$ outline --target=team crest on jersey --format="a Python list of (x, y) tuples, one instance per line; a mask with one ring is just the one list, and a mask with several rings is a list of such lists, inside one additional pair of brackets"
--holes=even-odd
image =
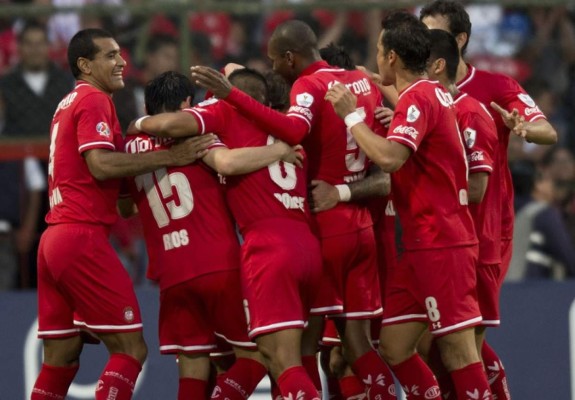
[(312, 105), (314, 100), (314, 98), (311, 94), (307, 93), (302, 93), (296, 96), (296, 103), (300, 106), (304, 107), (308, 107)]
[(103, 122), (99, 122), (96, 126), (96, 131), (102, 136), (106, 137), (110, 137), (110, 129), (107, 123), (102, 121)]
[(476, 139), (476, 130), (470, 128), (466, 128), (463, 133), (464, 133), (465, 143), (468, 148), (472, 148), (474, 146)]
[(521, 101), (529, 107), (535, 107), (536, 105), (535, 101), (527, 94), (523, 93), (521, 94), (519, 94), (518, 97)]
[(414, 105), (410, 105), (407, 111), (407, 121), (411, 123), (416, 121), (419, 117), (420, 116), (420, 112), (416, 106)]
[(129, 323), (133, 321), (135, 316), (134, 317), (134, 312), (132, 308), (130, 307), (126, 307), (124, 310), (124, 320)]

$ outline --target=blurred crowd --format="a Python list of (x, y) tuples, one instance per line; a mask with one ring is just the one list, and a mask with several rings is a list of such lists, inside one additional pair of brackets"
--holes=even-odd
[[(59, 101), (72, 88), (73, 80), (67, 65), (66, 45), (76, 31), (89, 27), (102, 27), (114, 34), (128, 63), (124, 78), (126, 87), (114, 97), (120, 122), (125, 129), (130, 121), (144, 114), (143, 87), (147, 81), (167, 70), (186, 71), (189, 65), (209, 65), (219, 69), (228, 62), (239, 63), (265, 72), (271, 68), (266, 56), (265, 43), (276, 26), (287, 19), (303, 19), (312, 26), (319, 37), (321, 47), (333, 42), (345, 48), (357, 64), (376, 71), (375, 56), (376, 42), (383, 10), (334, 12), (318, 9), (314, 12), (276, 11), (253, 15), (235, 15), (222, 12), (201, 12), (178, 15), (131, 16), (127, 11), (103, 17), (73, 13), (64, 13), (30, 19), (0, 17), (0, 154), (3, 139), (48, 139), (51, 117)], [(575, 107), (575, 11), (564, 6), (508, 8), (493, 4), (481, 5), (469, 4), (467, 8), (473, 25), (471, 39), (466, 56), (476, 67), (510, 75), (520, 82), (553, 124), (559, 135), (559, 144), (551, 148), (526, 144), (511, 137), (510, 161), (517, 193), (515, 203), (517, 216), (514, 261), (509, 280), (545, 278), (558, 280), (575, 277), (575, 113), (571, 112)], [(47, 161), (31, 158), (12, 160), (5, 154), (0, 159), (0, 180), (5, 182), (0, 197), (0, 290), (33, 287), (35, 283), (35, 251), (39, 234), (44, 228), (43, 218), (47, 207), (46, 185)], [(144, 282), (145, 253), (137, 220), (121, 220), (115, 228), (114, 241), (136, 283)], [(117, 5), (124, 3), (137, 4), (139, 0), (34, 0), (12, 2), (64, 6), (98, 3)], [(189, 37), (181, 37), (181, 17), (187, 19)], [(0, 10), (10, 1), (0, 0)], [(204, 94), (199, 92), (195, 102), (201, 100)], [(265, 3), (281, 0), (260, 0)]]

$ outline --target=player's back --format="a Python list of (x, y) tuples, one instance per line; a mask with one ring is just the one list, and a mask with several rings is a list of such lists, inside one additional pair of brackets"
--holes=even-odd
[[(307, 120), (311, 127), (310, 132), (302, 143), (308, 154), (310, 161), (308, 176), (310, 180), (322, 180), (333, 185), (349, 183), (365, 178), (368, 166), (368, 160), (365, 154), (359, 147), (343, 121), (338, 117), (331, 104), (324, 99), (327, 90), (337, 83), (345, 85), (357, 98), (358, 112), (365, 117), (366, 124), (376, 130), (375, 108), (380, 105), (382, 100), (380, 92), (364, 73), (358, 70), (350, 71), (330, 66), (324, 63), (318, 63), (318, 69), (297, 79), (292, 88), (291, 95), (291, 106), (287, 115), (296, 115)], [(313, 215), (323, 238), (364, 229), (372, 225), (371, 217), (365, 206), (354, 203), (339, 203), (335, 208)]]
[[(309, 224), (309, 207), (307, 203), (306, 168), (307, 160), (302, 168), (280, 161), (272, 164), (267, 167), (248, 174), (225, 177), (226, 195), (230, 209), (243, 234), (255, 223), (264, 220), (287, 219)], [(222, 143), (230, 149), (248, 147), (264, 146), (274, 142), (273, 132), (265, 132), (252, 122), (240, 114), (234, 107), (223, 101), (208, 101), (186, 110), (196, 117), (206, 132), (213, 132), (217, 134)], [(225, 119), (220, 115), (226, 115)]]
[[(143, 225), (149, 259), (148, 278), (158, 281), (162, 289), (208, 273), (239, 268), (239, 247), (232, 220), (227, 208), (222, 190), (215, 173), (202, 163), (197, 162), (188, 166), (163, 168), (130, 179), (130, 192), (137, 205)], [(174, 140), (139, 134), (128, 138), (126, 145), (126, 153), (141, 153), (169, 148)]]
[(82, 153), (92, 149), (102, 149), (114, 151), (121, 151), (123, 140), (113, 104), (110, 96), (86, 83), (79, 81), (76, 87), (59, 104), (52, 121), (50, 136), (50, 146), (49, 177), (48, 176), (50, 209), (46, 217), (47, 224), (70, 223), (86, 223), (110, 225), (117, 219), (116, 202), (119, 189), (119, 180), (113, 179), (101, 181), (95, 179), (90, 172)]
[(391, 174), (394, 202), (403, 230), (403, 243), (405, 248), (411, 250), (417, 249), (459, 246), (477, 243), (472, 220), (467, 205), (467, 177), (468, 169), (462, 141), (457, 125), (451, 97), (438, 83), (420, 79), (401, 93), (387, 138), (404, 145), (412, 149), (412, 154), (400, 169)]

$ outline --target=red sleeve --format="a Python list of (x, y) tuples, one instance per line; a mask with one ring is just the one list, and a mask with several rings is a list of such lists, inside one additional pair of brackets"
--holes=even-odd
[(266, 106), (260, 103), (248, 95), (236, 88), (233, 88), (230, 94), (225, 100), (255, 121), (259, 127), (268, 132), (273, 136), (291, 145), (295, 145), (300, 143), (309, 131), (310, 127), (306, 121), (293, 115), (285, 115)]
[(220, 133), (225, 130), (225, 127), (227, 119), (225, 117), (227, 110), (225, 110), (225, 104), (213, 97), (198, 104), (192, 108), (184, 109), (183, 111), (191, 114), (195, 118), (199, 128), (198, 134), (213, 133)]
[(508, 77), (500, 76), (500, 81), (495, 83), (494, 83), (498, 89), (500, 96), (497, 100), (497, 102), (500, 106), (509, 111), (516, 109), (518, 110), (519, 114), (526, 118), (524, 120), (531, 122), (541, 118), (546, 118), (535, 102), (516, 81)]
[(84, 97), (75, 110), (75, 117), (77, 124), (78, 152), (82, 153), (88, 150), (100, 148), (111, 150), (121, 150), (116, 148), (115, 141), (115, 137), (117, 126), (117, 118), (110, 98), (103, 93), (95, 93), (88, 96)]
[(417, 151), (419, 145), (428, 131), (429, 119), (431, 112), (430, 103), (436, 99), (431, 100), (423, 98), (416, 92), (405, 93), (399, 101), (394, 112), (394, 116), (387, 135), (387, 139), (401, 144), (408, 147), (414, 151)]
[(485, 108), (478, 102), (473, 103), (469, 102), (471, 106), (462, 110), (458, 122), (464, 142), (469, 166), (469, 170), (471, 174), (481, 172), (491, 173), (493, 170), (495, 152), (498, 145), (498, 140), (496, 126), (491, 116)]

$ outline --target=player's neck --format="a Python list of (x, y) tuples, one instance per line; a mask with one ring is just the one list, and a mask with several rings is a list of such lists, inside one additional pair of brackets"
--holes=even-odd
[(463, 80), (466, 76), (468, 72), (468, 67), (466, 63), (463, 58), (460, 58), (459, 64), (457, 69), (456, 78), (456, 82), (459, 82)]
[(105, 93), (110, 96), (112, 96), (112, 93), (107, 90), (106, 90), (95, 80), (90, 77), (92, 76), (87, 76), (83, 75), (78, 79), (86, 82), (97, 89)]

